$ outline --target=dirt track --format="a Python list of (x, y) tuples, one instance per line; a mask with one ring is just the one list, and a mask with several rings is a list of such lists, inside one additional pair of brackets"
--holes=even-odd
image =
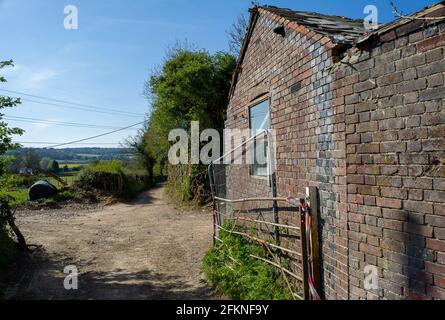
[[(165, 202), (163, 188), (158, 187), (144, 193), (134, 203), (113, 205), (97, 211), (63, 212), (58, 213), (42, 212), (25, 212), (18, 215), (17, 222), (29, 243), (43, 246), (44, 251), (36, 252), (26, 270), (15, 273), (15, 284), (7, 289), (3, 298), (13, 299), (215, 299), (212, 291), (202, 279), (200, 270), (202, 257), (211, 244), (212, 222), (211, 214), (204, 212), (181, 212)], [(65, 290), (63, 284), (65, 276), (63, 269), (69, 265), (75, 265), (79, 271), (79, 290)]]

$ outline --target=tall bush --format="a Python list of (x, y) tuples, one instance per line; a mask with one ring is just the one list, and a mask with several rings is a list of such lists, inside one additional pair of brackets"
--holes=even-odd
[(211, 128), (223, 131), (231, 76), (236, 64), (235, 58), (231, 54), (220, 52), (213, 55), (204, 50), (193, 50), (179, 47), (169, 52), (168, 56), (160, 71), (151, 76), (146, 85), (146, 91), (152, 105), (152, 110), (144, 136), (145, 151), (153, 161), (156, 171), (163, 173), (168, 171), (169, 190), (175, 193), (182, 193), (181, 199), (185, 201), (202, 198), (198, 193), (206, 183), (206, 166), (188, 165), (187, 174), (168, 169), (168, 152), (171, 144), (168, 140), (168, 134), (173, 129), (180, 128), (189, 131), (191, 121), (199, 121), (200, 130)]

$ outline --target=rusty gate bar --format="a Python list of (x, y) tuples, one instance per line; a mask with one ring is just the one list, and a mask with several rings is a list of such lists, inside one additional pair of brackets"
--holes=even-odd
[[(299, 226), (289, 225), (244, 217), (230, 217), (225, 219), (238, 221), (237, 220), (250, 222), (254, 223), (271, 225), (277, 228), (285, 228), (294, 230), (298, 232), (298, 236), (300, 240), (300, 252), (290, 249), (284, 247), (278, 243), (275, 244), (251, 235), (245, 232), (241, 232), (232, 230), (228, 230), (219, 224), (214, 224), (214, 228), (220, 231), (221, 230), (244, 237), (248, 240), (270, 247), (276, 250), (278, 258), (280, 252), (286, 253), (290, 254), (298, 259), (298, 269), (301, 270), (301, 277), (290, 270), (285, 268), (278, 263), (263, 258), (262, 261), (275, 267), (298, 281), (302, 289), (302, 295), (299, 295), (293, 292), (294, 296), (302, 300), (308, 300), (311, 298), (308, 280), (310, 264), (310, 254), (307, 247), (308, 243), (306, 239), (306, 233), (305, 214), (301, 207), (299, 206), (294, 208), (298, 216), (296, 220), (299, 221)], [(217, 209), (219, 202), (234, 203), (257, 201), (264, 200), (282, 202), (288, 202), (288, 199), (284, 198), (257, 198), (235, 199), (232, 200), (215, 197), (214, 201)], [(228, 216), (230, 215), (219, 212), (219, 216)], [(215, 241), (221, 241), (215, 234)], [(304, 199), (299, 199), (300, 203), (304, 203)]]
[[(269, 253), (273, 259), (269, 260), (264, 258), (258, 259), (277, 268), (297, 281), (293, 283), (301, 290), (301, 295), (292, 292), (294, 297), (310, 301), (311, 297), (309, 278), (311, 274), (318, 292), (320, 284), (319, 271), (320, 264), (318, 252), (319, 248), (318, 239), (318, 209), (317, 188), (310, 188), (310, 197), (306, 199), (294, 199), (296, 203), (287, 198), (280, 198), (277, 194), (276, 177), (271, 134), (267, 129), (248, 139), (208, 165), (208, 173), (213, 202), (214, 219), (213, 223), (214, 231), (214, 242), (221, 241), (218, 234), (222, 230), (244, 237), (250, 241), (258, 243), (265, 247), (273, 248), (273, 253), (269, 248)], [(224, 163), (224, 158), (228, 156), (232, 159), (231, 154), (259, 136), (267, 136), (268, 144), (267, 169), (270, 196), (261, 196), (239, 199), (231, 198), (232, 194), (228, 188), (228, 172), (225, 165), (237, 165), (230, 163)], [(271, 212), (272, 216), (273, 222), (264, 218), (242, 217), (228, 211), (239, 212), (231, 204), (267, 201), (272, 202)], [(225, 219), (237, 221), (244, 221), (248, 223), (268, 225), (273, 227), (268, 230), (268, 234), (272, 237), (267, 240), (250, 235), (249, 232), (237, 232), (233, 230), (227, 230), (222, 226)], [(296, 213), (296, 225), (290, 225), (280, 222), (278, 202), (286, 202)], [(300, 248), (292, 246), (292, 241), (287, 245), (281, 245), (280, 228), (287, 228), (296, 232), (294, 236), (300, 239)], [(294, 268), (285, 269), (280, 263), (283, 255), (293, 259)], [(306, 210), (313, 215), (313, 223), (308, 231), (306, 225)], [(217, 175), (224, 177), (221, 189)], [(216, 165), (222, 165), (224, 169), (217, 172)], [(248, 211), (257, 209), (246, 209)], [(306, 234), (310, 232), (310, 237)]]

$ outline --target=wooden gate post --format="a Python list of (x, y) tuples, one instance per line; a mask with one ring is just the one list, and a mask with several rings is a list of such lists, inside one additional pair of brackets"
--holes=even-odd
[(303, 296), (304, 300), (310, 300), (310, 297), (308, 281), (308, 272), (309, 274), (308, 265), (308, 257), (306, 237), (306, 236), (305, 214), (302, 210), (300, 206), (299, 210), (300, 230), (301, 239), (300, 237), (301, 243), (302, 262), (303, 284), (302, 282), (303, 288)]
[(312, 258), (312, 272), (315, 288), (319, 294), (321, 293), (320, 272), (321, 274), (320, 261), (319, 230), (318, 223), (320, 214), (319, 209), (319, 195), (317, 187), (309, 187), (309, 202), (311, 217), (311, 228), (312, 250), (311, 254)]

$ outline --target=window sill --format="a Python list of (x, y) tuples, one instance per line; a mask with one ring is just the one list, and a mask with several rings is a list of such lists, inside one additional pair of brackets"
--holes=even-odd
[(251, 173), (250, 177), (255, 179), (264, 180), (268, 180), (268, 176), (266, 176), (252, 175)]

